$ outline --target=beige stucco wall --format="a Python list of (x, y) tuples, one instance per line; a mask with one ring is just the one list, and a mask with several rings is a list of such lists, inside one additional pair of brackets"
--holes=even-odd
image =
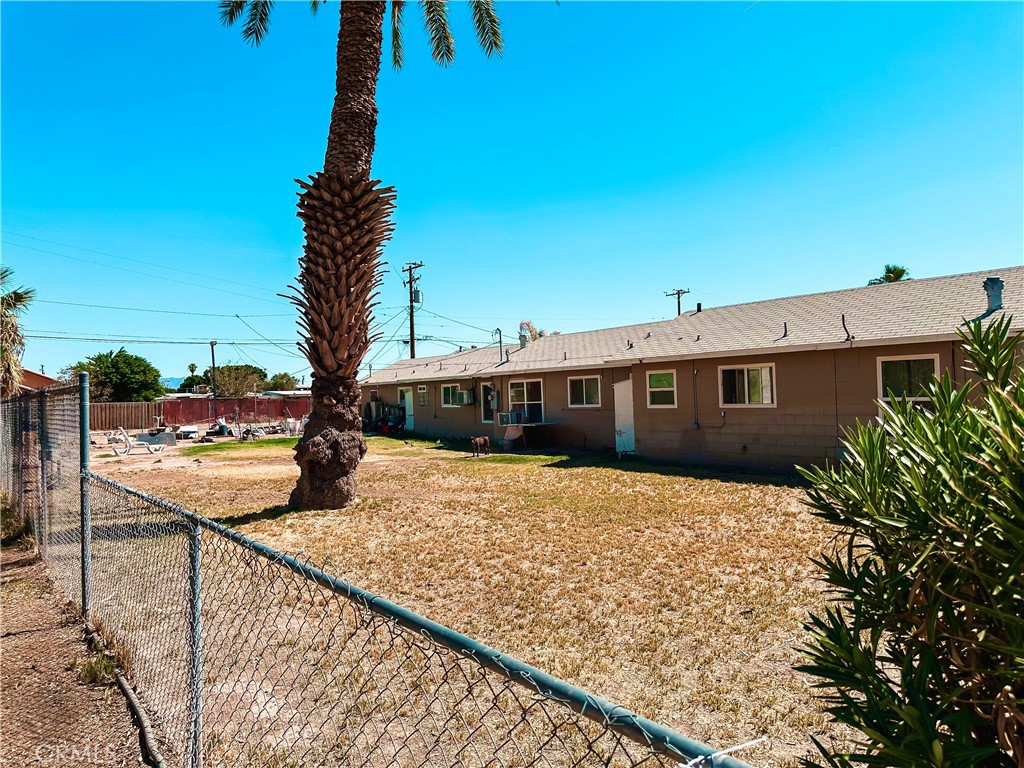
[[(881, 347), (861, 347), (637, 365), (627, 367), (428, 382), (428, 406), (419, 406), (416, 383), (413, 388), (415, 432), (431, 437), (502, 436), (505, 428), (481, 422), (480, 385), (488, 380), (501, 394), (500, 412), (509, 409), (509, 382), (525, 379), (542, 380), (545, 420), (559, 423), (545, 432), (550, 444), (601, 450), (615, 447), (613, 383), (632, 378), (636, 451), (639, 456), (672, 462), (789, 470), (796, 464), (809, 464), (836, 457), (841, 428), (877, 418), (875, 400), (878, 396), (877, 357), (938, 354), (940, 371), (954, 368), (956, 382), (964, 380), (962, 349), (950, 342)], [(719, 367), (758, 364), (775, 363), (775, 407), (722, 407), (719, 402)], [(676, 374), (676, 406), (672, 409), (647, 407), (646, 373), (658, 370), (673, 370)], [(596, 375), (601, 377), (601, 405), (596, 408), (569, 408), (567, 377)], [(442, 407), (441, 386), (451, 383), (475, 388), (476, 402), (473, 406)], [(397, 385), (374, 386), (386, 403), (398, 403)], [(364, 403), (370, 388), (363, 387)], [(533, 442), (540, 444), (542, 435), (538, 434)]]
[[(497, 416), (492, 424), (482, 422), (481, 390), (483, 383), (490, 383), (500, 394), (501, 400), (497, 412), (509, 410), (509, 384), (514, 381), (540, 379), (542, 384), (545, 421), (556, 423), (542, 431), (530, 430), (527, 438), (539, 444), (546, 441), (550, 444), (601, 449), (614, 447), (614, 420), (612, 384), (629, 377), (629, 368), (608, 368), (591, 370), (498, 376), (488, 378), (458, 379), (412, 384), (414, 407), (414, 431), (429, 437), (465, 437), (471, 435), (489, 435), (496, 439), (503, 436), (505, 430), (497, 424)], [(597, 375), (600, 379), (600, 407), (569, 408), (568, 378)], [(458, 384), (461, 389), (474, 388), (476, 403), (471, 406), (445, 407), (441, 405), (442, 385)], [(370, 389), (377, 389), (379, 396), (388, 404), (397, 404), (399, 384), (363, 388), (363, 402), (367, 402)], [(419, 406), (418, 386), (428, 387), (428, 406)]]
[[(878, 411), (874, 401), (878, 397), (877, 358), (883, 356), (938, 354), (940, 371), (951, 367), (955, 345), (942, 343), (871, 347), (697, 360), (671, 364), (646, 364), (633, 366), (637, 455), (674, 462), (717, 464), (788, 470), (795, 464), (816, 463), (836, 456), (841, 428), (877, 418)], [(720, 403), (718, 366), (736, 366), (775, 363), (776, 407), (722, 407)], [(669, 369), (677, 371), (677, 408), (647, 408), (646, 372)], [(959, 349), (955, 352), (958, 366), (963, 363)], [(958, 381), (962, 380), (962, 371), (957, 371)]]

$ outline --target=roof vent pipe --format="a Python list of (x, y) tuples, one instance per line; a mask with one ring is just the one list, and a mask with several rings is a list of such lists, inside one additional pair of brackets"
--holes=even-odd
[(696, 313), (700, 313), (702, 310), (702, 304), (701, 302), (697, 302), (696, 307)]
[(1004, 285), (1004, 281), (1000, 278), (996, 276), (990, 276), (984, 281), (983, 286), (986, 293), (988, 302), (987, 307), (987, 312), (992, 312), (1002, 309), (1002, 294)]
[(519, 334), (519, 339), (520, 349), (525, 348), (528, 342), (528, 338), (526, 334)]

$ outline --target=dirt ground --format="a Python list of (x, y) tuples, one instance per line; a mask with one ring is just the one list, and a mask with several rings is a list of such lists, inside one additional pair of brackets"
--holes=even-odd
[(0, 642), (0, 673), (3, 691), (0, 702), (0, 766), (136, 766), (141, 764), (139, 738), (122, 695), (114, 685), (85, 684), (80, 680), (84, 668), (94, 658), (85, 645), (78, 620), (66, 612), (62, 601), (45, 575), (43, 566), (26, 547), (4, 547), (1, 553), (0, 604), (2, 611)]
[(806, 612), (822, 608), (823, 600), (810, 558), (828, 547), (828, 533), (801, 503), (802, 491), (790, 480), (768, 477), (712, 475), (635, 461), (564, 455), (498, 455), (478, 459), (425, 441), (371, 438), (370, 451), (360, 469), (360, 500), (349, 509), (294, 512), (284, 505), (297, 476), (289, 440), (179, 449), (94, 459), (94, 471), (200, 511), (274, 547), (323, 564), (336, 575), (698, 740), (723, 748), (766, 735), (769, 741), (737, 757), (764, 768), (792, 766), (812, 752), (811, 735), (828, 744), (841, 737), (813, 697), (809, 679), (795, 672)]

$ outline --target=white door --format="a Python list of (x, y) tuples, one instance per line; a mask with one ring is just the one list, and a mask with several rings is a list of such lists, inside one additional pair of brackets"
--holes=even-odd
[(404, 429), (407, 431), (414, 431), (413, 390), (410, 388), (399, 390), (399, 395), (400, 403), (404, 406), (405, 412), (405, 418)]
[(633, 386), (631, 378), (613, 384), (613, 392), (615, 423), (615, 433), (616, 451), (620, 454), (635, 451), (634, 419), (633, 404)]

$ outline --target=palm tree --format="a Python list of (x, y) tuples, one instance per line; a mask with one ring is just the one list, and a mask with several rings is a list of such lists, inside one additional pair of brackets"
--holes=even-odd
[(13, 276), (13, 268), (6, 266), (0, 266), (0, 395), (7, 396), (16, 393), (22, 377), (21, 359), (25, 346), (23, 333), (19, 324), (19, 316), (35, 297), (35, 290), (27, 287), (10, 288), (10, 283)]
[[(328, 133), (324, 169), (306, 181), (296, 180), (302, 189), (297, 206), (306, 237), (297, 285), (288, 297), (298, 308), (303, 350), (312, 368), (312, 413), (295, 452), (301, 473), (289, 503), (306, 508), (334, 508), (348, 505), (355, 497), (354, 471), (366, 451), (359, 410), (358, 368), (374, 338), (370, 333), (383, 245), (391, 237), (395, 191), (370, 177), (377, 121), (376, 90), (383, 49), (383, 26), (387, 8), (386, 0), (342, 0), (336, 60), (336, 91)], [(273, 0), (221, 0), (221, 22), (229, 26), (242, 19), (242, 36), (248, 43), (259, 46), (267, 32)], [(434, 60), (444, 67), (454, 61), (455, 43), (448, 24), (448, 6), (440, 0), (419, 0)], [(468, 0), (479, 43), (488, 56), (500, 55), (503, 46), (499, 21), (492, 0)], [(392, 65), (399, 69), (403, 62), (402, 29), (405, 0), (391, 0)], [(311, 9), (315, 12), (325, 0), (311, 0)]]
[(892, 264), (886, 264), (882, 276), (871, 279), (868, 283), (868, 286), (879, 285), (889, 283), (893, 283), (911, 279), (909, 269), (903, 266)]

